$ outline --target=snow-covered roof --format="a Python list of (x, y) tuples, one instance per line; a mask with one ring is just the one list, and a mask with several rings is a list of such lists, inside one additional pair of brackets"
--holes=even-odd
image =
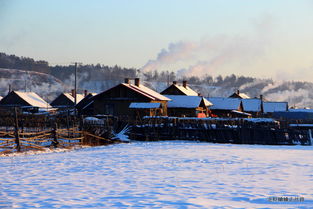
[(191, 96), (198, 96), (198, 93), (196, 92), (187, 85), (186, 87), (182, 86), (184, 85), (172, 84), (173, 85), (181, 91), (186, 95)]
[(26, 92), (14, 91), (17, 95), (29, 104), (30, 106), (44, 108), (52, 108), (49, 103), (48, 103), (38, 95), (36, 93), (32, 92)]
[(245, 118), (244, 120), (249, 122), (258, 123), (277, 123), (279, 122), (271, 118)]
[(214, 105), (209, 108), (213, 110), (215, 109), (218, 110), (238, 110), (240, 106), (241, 99), (237, 98), (233, 98), (215, 97), (209, 97), (205, 98), (207, 99)]
[(247, 94), (243, 93), (241, 93), (237, 91), (238, 92), (236, 92), (229, 96), (231, 98), (236, 98), (249, 99), (250, 98)]
[(243, 99), (249, 99), (250, 97), (244, 93), (239, 93), (239, 96)]
[(147, 109), (160, 108), (161, 106), (161, 104), (159, 103), (131, 103), (129, 106), (129, 108), (136, 109)]
[[(63, 93), (65, 96), (73, 102), (75, 102), (75, 99), (74, 98), (72, 94), (70, 93)], [(76, 94), (76, 97), (77, 101), (76, 102), (78, 103), (84, 98), (84, 94)]]
[(264, 113), (270, 113), (278, 111), (287, 111), (288, 105), (288, 103), (286, 102), (263, 102), (263, 109)]
[(206, 118), (186, 117), (177, 117), (159, 116), (144, 116), (143, 119), (160, 118), (167, 119), (171, 119), (188, 120), (199, 120), (216, 121), (241, 121), (243, 120), (248, 122), (259, 123), (279, 123), (279, 122), (271, 118), (243, 118), (245, 119), (239, 118), (214, 118), (210, 117)]
[(309, 113), (313, 112), (313, 109), (290, 109), (287, 111), (292, 112), (311, 112)]
[(233, 110), (230, 112), (236, 113), (241, 115), (250, 116), (252, 115), (249, 113), (247, 113), (235, 110)]
[(243, 110), (247, 112), (260, 112), (261, 110), (261, 100), (259, 99), (242, 99)]
[(165, 101), (169, 101), (170, 99), (149, 88), (145, 86), (140, 84), (139, 86), (138, 86), (131, 84), (123, 83), (121, 84), (143, 95), (150, 98), (150, 99), (155, 100)]
[(165, 96), (169, 98), (172, 100), (168, 102), (168, 108), (194, 108), (199, 107), (202, 100), (203, 99), (206, 106), (210, 106), (213, 104), (207, 100), (203, 97), (199, 96), (195, 96), (177, 95), (167, 95)]

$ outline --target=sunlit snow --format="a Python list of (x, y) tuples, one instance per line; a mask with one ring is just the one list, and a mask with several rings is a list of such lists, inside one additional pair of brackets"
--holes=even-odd
[[(217, 144), (174, 141), (172, 142), (136, 142), (99, 147), (85, 148), (67, 152), (48, 153), (42, 154), (1, 157), (0, 175), (1, 179), (0, 208), (134, 208), (217, 208), (221, 207), (232, 208), (293, 208), (297, 207), (308, 208), (313, 207), (313, 146), (274, 146)], [(293, 197), (297, 196), (305, 198), (303, 202), (271, 202), (267, 199), (273, 196), (277, 197), (286, 196)]]

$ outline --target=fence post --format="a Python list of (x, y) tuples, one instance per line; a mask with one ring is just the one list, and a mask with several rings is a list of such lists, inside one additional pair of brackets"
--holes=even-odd
[(52, 144), (54, 148), (57, 148), (59, 143), (57, 139), (57, 123), (54, 123), (52, 133), (53, 140), (51, 144)]
[(18, 119), (17, 112), (17, 107), (14, 107), (14, 111), (15, 125), (15, 138), (16, 148), (19, 153), (21, 150), (19, 135)]

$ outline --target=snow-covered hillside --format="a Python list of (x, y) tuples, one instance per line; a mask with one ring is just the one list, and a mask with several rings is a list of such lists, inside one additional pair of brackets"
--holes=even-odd
[[(312, 146), (271, 146), (218, 144), (187, 142), (175, 142), (159, 142), (120, 144), (110, 146), (87, 148), (70, 152), (8, 157), (1, 157), (0, 177), (1, 179), (0, 208), (297, 208), (313, 208), (313, 175)], [(270, 197), (287, 197), (291, 198), (302, 197), (305, 201), (272, 202)]]
[[(313, 83), (307, 82), (301, 82), (291, 81), (293, 82), (274, 81), (270, 79), (260, 79), (245, 77), (238, 77), (234, 76), (225, 77), (224, 80), (216, 81), (216, 79), (209, 82), (209, 83), (199, 79), (194, 79), (190, 78), (191, 82), (193, 80), (197, 81), (188, 85), (204, 96), (217, 97), (227, 97), (233, 93), (238, 89), (253, 98), (262, 95), (266, 100), (273, 101), (287, 101), (290, 107), (295, 107), (302, 108), (309, 107), (313, 108), (313, 93), (311, 90), (313, 87)], [(2, 93), (0, 96), (5, 96), (9, 89), (10, 84), (13, 90), (30, 91), (34, 91), (35, 92), (49, 102), (56, 98), (56, 96), (62, 92), (70, 92), (74, 87), (74, 76), (73, 74), (67, 78), (65, 78), (61, 81), (53, 76), (48, 74), (40, 73), (32, 71), (17, 70), (13, 69), (0, 69), (0, 89)], [(90, 72), (86, 71), (84, 72), (80, 72), (77, 79), (78, 87), (78, 92), (81, 93), (85, 90), (97, 93), (104, 91), (124, 81), (122, 77), (118, 80), (107, 77), (92, 77)], [(168, 86), (168, 82), (161, 82), (156, 80), (150, 81), (141, 80), (141, 83), (159, 92), (163, 91)]]

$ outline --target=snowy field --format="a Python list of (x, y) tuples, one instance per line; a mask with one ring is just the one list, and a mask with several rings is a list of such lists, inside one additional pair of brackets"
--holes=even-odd
[[(48, 153), (44, 154), (1, 157), (0, 175), (1, 179), (0, 196), (0, 208), (313, 208), (313, 146), (279, 146), (239, 145), (200, 143), (176, 141), (177, 142), (137, 142), (100, 147), (86, 148), (69, 152)], [(271, 197), (289, 197), (290, 202), (269, 201)], [(305, 199), (298, 202), (297, 197)]]

